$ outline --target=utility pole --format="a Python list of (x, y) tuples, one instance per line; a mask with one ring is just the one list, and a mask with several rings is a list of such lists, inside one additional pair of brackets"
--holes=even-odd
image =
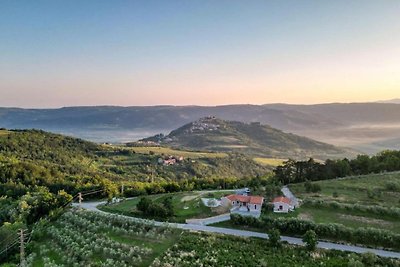
[(81, 204), (83, 199), (82, 194), (80, 191), (78, 194), (79, 207), (81, 208)]
[(124, 192), (124, 184), (122, 184), (121, 187), (121, 194), (123, 198)]
[(25, 252), (24, 235), (24, 230), (22, 229), (21, 228), (19, 232), (20, 238), (20, 265), (21, 267), (25, 267)]

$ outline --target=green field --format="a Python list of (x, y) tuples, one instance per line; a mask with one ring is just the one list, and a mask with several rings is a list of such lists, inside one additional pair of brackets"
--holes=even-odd
[[(168, 221), (175, 222), (185, 222), (186, 219), (203, 218), (214, 216), (227, 211), (220, 208), (211, 208), (207, 207), (202, 203), (201, 198), (219, 198), (232, 192), (221, 191), (219, 192), (198, 191), (194, 192), (185, 192), (166, 194), (152, 195), (147, 197), (160, 204), (166, 197), (172, 196), (172, 201), (174, 209), (174, 217), (168, 219)], [(105, 205), (98, 207), (104, 211), (136, 217), (143, 217), (142, 213), (136, 209), (136, 206), (140, 200), (140, 197), (128, 200), (127, 200), (120, 203)], [(149, 218), (153, 220), (158, 218)]]
[(197, 159), (198, 158), (217, 158), (226, 157), (227, 155), (226, 153), (216, 152), (199, 152), (195, 151), (179, 150), (167, 147), (164, 147), (161, 146), (157, 147), (129, 147), (125, 149), (127, 149), (135, 151), (136, 153), (147, 154), (153, 153), (157, 155), (165, 155), (182, 156), (185, 158)]
[[(304, 201), (310, 200), (342, 204), (347, 207), (356, 205), (362, 207), (390, 209), (400, 208), (400, 173), (387, 173), (385, 174), (377, 174), (314, 182), (320, 186), (321, 191), (316, 193), (307, 192), (303, 183), (290, 185), (290, 188), (296, 196)], [(346, 208), (339, 208), (304, 204), (296, 212), (297, 217), (306, 220), (311, 220), (317, 223), (338, 223), (346, 226), (355, 228), (364, 227), (370, 227), (389, 230), (400, 234), (400, 219), (398, 215), (384, 214), (377, 212), (373, 212), (362, 210), (357, 210)]]
[[(374, 174), (362, 176), (349, 177), (332, 180), (319, 181), (314, 183), (320, 185), (321, 191), (317, 193), (307, 193), (303, 183), (297, 184), (293, 184), (289, 186), (295, 195), (303, 199), (308, 198), (329, 200), (333, 200), (345, 203), (355, 203), (367, 205), (378, 205), (390, 207), (392, 206), (400, 208), (400, 173), (388, 173), (384, 174)], [(392, 185), (399, 188), (394, 190), (392, 189), (387, 189)], [(338, 193), (335, 198), (334, 193)]]

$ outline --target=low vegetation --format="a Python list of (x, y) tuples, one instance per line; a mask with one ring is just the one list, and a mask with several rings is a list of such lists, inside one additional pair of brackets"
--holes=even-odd
[(201, 198), (219, 198), (224, 195), (228, 194), (233, 192), (222, 191), (218, 192), (199, 191), (195, 192), (184, 192), (168, 194), (153, 195), (146, 197), (135, 198), (118, 203), (104, 205), (99, 207), (101, 210), (113, 213), (121, 214), (134, 217), (139, 217), (158, 220), (184, 223), (186, 219), (200, 218), (204, 218), (220, 214), (227, 211), (221, 207), (213, 208), (207, 207), (202, 203)]
[(320, 250), (310, 252), (303, 248), (292, 246), (285, 244), (278, 247), (267, 240), (244, 238), (196, 233), (184, 233), (177, 244), (169, 249), (167, 252), (153, 262), (152, 267), (170, 266), (193, 267), (208, 266), (227, 266), (272, 267), (319, 266), (398, 266), (399, 261), (388, 259), (382, 259), (372, 254), (358, 255), (344, 252)]
[[(194, 267), (207, 266), (280, 266), (383, 266), (394, 267), (400, 264), (398, 260), (380, 258), (371, 254), (360, 255), (351, 253), (323, 250), (309, 251), (305, 248), (281, 243), (277, 244), (267, 240), (191, 232), (176, 229), (163, 226), (153, 226), (151, 222), (134, 220), (115, 216), (85, 211), (74, 210), (64, 214), (55, 222), (41, 224), (28, 247), (27, 266), (43, 267), (48, 266), (77, 266), (106, 267), (149, 266), (153, 267), (170, 266)], [(359, 265), (348, 265), (353, 262)]]
[(27, 266), (96, 266), (103, 267), (113, 266), (117, 267), (138, 266), (149, 266), (155, 258), (159, 256), (175, 242), (179, 236), (179, 230), (163, 227), (155, 227), (149, 222), (141, 222), (115, 216), (85, 211), (70, 211), (61, 216), (55, 223), (45, 224), (37, 230), (32, 242), (29, 246), (30, 254), (27, 259)]

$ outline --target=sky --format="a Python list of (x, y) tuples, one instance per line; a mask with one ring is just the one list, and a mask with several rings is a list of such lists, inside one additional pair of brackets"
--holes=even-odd
[(361, 102), (400, 98), (400, 0), (338, 0), (334, 1), (304, 0), (245, 1), (239, 0), (163, 1), (55, 0), (0, 0), (0, 106), (44, 108), (51, 107), (92, 105), (199, 105), (293, 103), (308, 104), (334, 102)]

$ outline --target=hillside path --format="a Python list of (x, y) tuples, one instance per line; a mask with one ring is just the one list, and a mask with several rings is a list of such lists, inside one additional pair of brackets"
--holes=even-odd
[[(167, 225), (173, 227), (186, 230), (190, 230), (224, 234), (245, 237), (256, 237), (266, 239), (268, 239), (268, 235), (264, 233), (249, 231), (226, 228), (215, 227), (211, 226), (191, 224), (171, 223), (154, 221), (155, 226), (163, 226)], [(389, 251), (380, 249), (375, 249), (351, 245), (347, 245), (334, 243), (330, 242), (320, 241), (316, 247), (326, 249), (333, 249), (341, 251), (346, 251), (358, 253), (362, 253), (371, 252), (377, 255), (382, 257), (395, 258), (400, 259), (400, 252)], [(134, 220), (139, 221), (149, 222), (149, 220), (142, 219), (123, 215), (119, 215), (102, 211), (97, 208), (98, 205), (105, 204), (105, 201), (100, 201), (96, 202), (84, 202), (81, 204), (81, 208), (92, 211), (110, 214)], [(286, 241), (291, 244), (300, 245), (305, 245), (300, 238), (284, 236), (280, 236), (282, 241)], [(78, 204), (74, 203), (73, 206), (79, 206)]]

